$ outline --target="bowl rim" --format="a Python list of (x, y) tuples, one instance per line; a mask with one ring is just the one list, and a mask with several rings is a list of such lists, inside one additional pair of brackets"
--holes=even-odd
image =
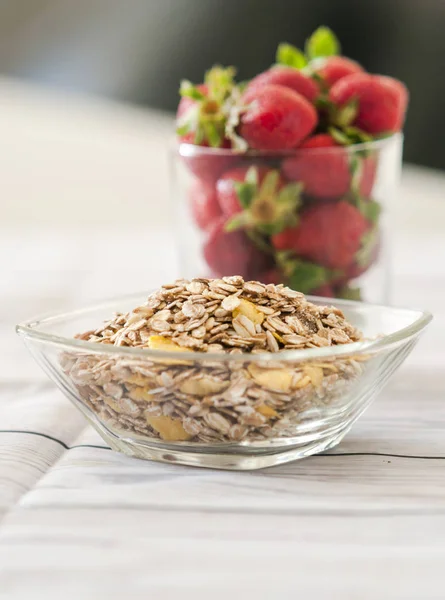
[(402, 130), (372, 141), (348, 145), (348, 146), (339, 145), (336, 147), (300, 148), (298, 147), (289, 149), (277, 150), (257, 150), (237, 151), (232, 148), (217, 148), (206, 146), (201, 146), (187, 142), (181, 142), (176, 139), (172, 141), (170, 147), (172, 152), (183, 157), (195, 157), (202, 156), (248, 158), (286, 158), (301, 154), (320, 154), (346, 152), (349, 154), (382, 149), (398, 142), (403, 142), (404, 136)]
[[(333, 305), (342, 308), (358, 306), (407, 312), (417, 313), (418, 317), (410, 324), (394, 332), (371, 339), (342, 345), (317, 348), (284, 350), (277, 353), (269, 353), (251, 354), (247, 353), (233, 354), (193, 352), (187, 353), (187, 360), (198, 362), (253, 362), (263, 363), (281, 361), (297, 361), (374, 353), (398, 344), (420, 333), (431, 321), (434, 316), (428, 311), (346, 300), (335, 299)], [(81, 350), (96, 354), (112, 354), (136, 358), (166, 360), (178, 360), (178, 353), (174, 351), (155, 350), (147, 348), (142, 349), (122, 346), (107, 345), (54, 334), (37, 329), (48, 323), (66, 320), (92, 311), (116, 308), (116, 304), (133, 301), (140, 302), (148, 297), (148, 292), (119, 296), (102, 302), (66, 312), (50, 312), (20, 323), (16, 327), (17, 334), (26, 339), (32, 339), (55, 346)], [(309, 300), (326, 305), (326, 298), (314, 296), (306, 296)]]

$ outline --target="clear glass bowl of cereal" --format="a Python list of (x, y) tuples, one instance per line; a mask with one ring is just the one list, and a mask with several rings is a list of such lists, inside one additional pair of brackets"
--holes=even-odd
[(410, 352), (432, 317), (428, 312), (375, 305), (336, 299), (335, 307), (326, 305), (326, 299), (305, 296), (282, 286), (243, 281), (241, 277), (228, 277), (220, 280), (180, 280), (146, 296), (129, 296), (73, 312), (39, 318), (20, 324), (17, 331), (39, 364), (113, 449), (135, 457), (203, 467), (250, 470), (276, 465), (328, 450), (338, 444)]

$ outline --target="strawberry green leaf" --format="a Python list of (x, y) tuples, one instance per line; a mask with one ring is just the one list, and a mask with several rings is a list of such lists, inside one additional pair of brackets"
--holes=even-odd
[(288, 279), (288, 284), (291, 288), (306, 294), (315, 290), (319, 287), (329, 282), (332, 278), (332, 272), (325, 268), (317, 264), (300, 260), (294, 260), (293, 270)]
[(243, 93), (246, 89), (250, 82), (250, 80), (244, 80), (240, 82), (237, 82), (236, 86), (240, 92), (241, 93)]
[(349, 203), (356, 207), (365, 218), (373, 224), (375, 224), (378, 222), (382, 209), (380, 204), (376, 201), (370, 198), (366, 198), (362, 196), (357, 192), (352, 192), (347, 195), (346, 199)]
[(352, 143), (365, 143), (373, 141), (374, 138), (371, 135), (356, 127), (349, 126), (344, 127), (344, 132), (352, 141)]
[(351, 154), (349, 161), (349, 170), (351, 174), (352, 178), (358, 178), (361, 174), (361, 159), (355, 155)]
[(240, 204), (243, 209), (242, 215), (235, 215), (228, 225), (229, 231), (242, 226), (263, 235), (271, 235), (279, 233), (288, 227), (292, 227), (298, 225), (298, 209), (301, 203), (301, 195), (302, 187), (301, 183), (291, 183), (280, 188), (280, 171), (274, 170), (268, 172), (259, 189), (258, 184), (259, 179), (257, 167), (253, 166), (247, 171), (244, 181), (233, 183)]
[(277, 49), (276, 56), (276, 63), (283, 65), (292, 67), (298, 69), (303, 69), (307, 64), (307, 60), (303, 52), (292, 45), (287, 43), (280, 43)]
[(204, 80), (207, 85), (217, 87), (224, 88), (228, 88), (232, 86), (234, 82), (234, 78), (236, 74), (236, 70), (233, 66), (227, 67), (223, 67), (220, 65), (216, 65), (206, 72)]
[(382, 132), (378, 134), (377, 133), (374, 137), (375, 140), (379, 140), (388, 138), (394, 135), (394, 132), (390, 131), (388, 132)]
[(209, 90), (209, 97), (218, 102), (221, 103), (228, 98), (234, 86), (234, 78), (237, 70), (233, 67), (229, 67), (225, 68), (219, 65), (216, 65), (206, 72), (204, 80)]
[(204, 129), (202, 125), (198, 125), (195, 131), (194, 142), (197, 146), (203, 143), (205, 139), (205, 133)]
[[(189, 107), (185, 113), (178, 118), (176, 122), (178, 134), (183, 135), (190, 132), (195, 132), (198, 126), (199, 122), (199, 104), (197, 103)], [(182, 130), (185, 133), (181, 133)]]
[(205, 98), (204, 94), (194, 85), (188, 80), (182, 80), (180, 86), (179, 94), (183, 97), (188, 97), (198, 101)]
[(256, 166), (251, 166), (246, 173), (245, 180), (245, 182), (249, 183), (258, 187), (259, 183), (258, 170)]
[(244, 211), (235, 215), (225, 223), (224, 230), (227, 232), (232, 232), (245, 227), (248, 223), (248, 216)]
[(275, 260), (280, 269), (286, 276), (290, 276), (294, 270), (295, 256), (293, 252), (288, 250), (284, 250), (282, 251), (277, 251), (275, 254)]
[[(374, 140), (372, 136), (358, 128), (353, 126), (344, 126), (332, 127), (332, 126), (328, 128), (328, 133), (339, 143), (344, 146), (356, 144), (361, 144), (370, 142)], [(368, 150), (360, 150), (362, 156), (366, 156), (371, 152)], [(332, 120), (336, 121), (339, 113), (331, 112), (334, 116)]]
[[(205, 78), (206, 92), (204, 93), (198, 88), (202, 86), (195, 86), (189, 81), (183, 79), (180, 89), (180, 95), (193, 99), (194, 103), (178, 120), (177, 124), (179, 131), (192, 132), (194, 133), (194, 143), (199, 145), (206, 142), (212, 147), (220, 147), (225, 136), (225, 130), (231, 107), (229, 100), (235, 87), (234, 80), (235, 71), (232, 67), (226, 68), (216, 66), (207, 72)], [(189, 128), (185, 131), (186, 124)]]
[(346, 286), (342, 286), (337, 292), (336, 296), (343, 299), (358, 301), (362, 300), (361, 292), (360, 288), (356, 287)]
[(330, 282), (342, 273), (335, 271), (331, 271), (317, 264), (297, 258), (293, 252), (288, 250), (275, 252), (275, 260), (281, 271), (287, 279), (288, 284), (295, 289), (304, 293), (308, 293), (313, 291), (325, 284)]
[(277, 199), (277, 203), (281, 212), (286, 213), (290, 212), (295, 211), (300, 207), (301, 203), (301, 194), (303, 190), (304, 185), (300, 182), (294, 182), (296, 183), (291, 183), (282, 188), (279, 193)]
[(247, 235), (256, 246), (261, 250), (267, 254), (272, 252), (272, 249), (266, 238), (259, 232), (252, 229), (247, 229), (246, 232)]
[(339, 127), (344, 128), (348, 126), (353, 122), (356, 117), (358, 113), (358, 100), (355, 98), (351, 98), (347, 103), (342, 106), (337, 108), (334, 113), (333, 117), (333, 121), (335, 125)]
[(340, 44), (334, 33), (327, 27), (321, 26), (316, 30), (306, 42), (305, 49), (305, 53), (310, 60), (321, 57), (336, 55), (340, 54)]
[(317, 109), (325, 111), (332, 113), (335, 107), (334, 103), (325, 95), (321, 95), (316, 99), (315, 104)]
[(360, 189), (363, 173), (363, 159), (357, 155), (353, 156), (351, 154), (349, 163), (351, 178), (350, 188), (352, 193), (359, 197), (360, 195)]
[(379, 235), (378, 228), (375, 226), (363, 235), (361, 242), (361, 246), (355, 256), (355, 259), (358, 265), (363, 268), (367, 267), (371, 263), (374, 250), (378, 242)]
[(269, 172), (264, 179), (258, 193), (252, 202), (249, 209), (252, 224), (263, 233), (269, 235), (277, 234), (282, 231), (287, 227), (297, 225), (298, 219), (297, 210), (300, 206), (302, 185), (299, 183), (292, 183), (279, 189), (280, 177), (279, 172), (275, 170)]
[(275, 235), (281, 232), (290, 227), (295, 227), (298, 223), (298, 216), (296, 215), (289, 214), (278, 216), (274, 221), (267, 223), (259, 223), (255, 226), (263, 233), (267, 235)]
[(362, 199), (359, 210), (360, 210), (367, 220), (374, 224), (378, 222), (381, 212), (381, 205), (373, 199)]
[(353, 143), (348, 135), (345, 134), (344, 131), (334, 127), (328, 127), (328, 132), (335, 141), (340, 144), (346, 146), (350, 145)]
[(275, 195), (278, 187), (280, 176), (278, 170), (273, 170), (268, 172), (263, 181), (260, 188), (260, 197), (270, 197)]
[(244, 182), (234, 182), (235, 189), (239, 202), (243, 209), (248, 209), (250, 206), (257, 192), (257, 185), (246, 181)]
[(249, 210), (252, 223), (259, 229), (265, 233), (272, 233), (274, 228), (274, 224), (280, 216), (277, 210), (275, 197), (263, 197), (257, 194), (251, 205)]
[(368, 220), (375, 225), (378, 222), (382, 208), (380, 204), (374, 200), (369, 200), (366, 202), (365, 200), (365, 209), (363, 213)]
[(216, 128), (215, 124), (210, 121), (205, 121), (201, 124), (204, 131), (206, 139), (212, 148), (216, 148), (220, 145), (221, 139)]
[(210, 121), (208, 121), (203, 123), (203, 127), (205, 134), (206, 138), (208, 141), (211, 147), (219, 147), (221, 144), (222, 137), (218, 131), (216, 124)]
[(182, 136), (186, 135), (190, 130), (191, 128), (189, 123), (184, 123), (186, 124), (181, 125), (176, 128), (176, 131), (177, 135)]
[[(325, 92), (327, 91), (327, 87), (324, 78), (321, 76), (316, 72), (313, 71), (308, 73), (311, 77), (319, 86), (322, 91)], [(327, 103), (328, 102), (330, 100), (326, 99)]]

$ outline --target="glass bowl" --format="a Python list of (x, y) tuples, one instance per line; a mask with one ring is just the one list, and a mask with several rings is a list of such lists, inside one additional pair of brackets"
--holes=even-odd
[(199, 276), (218, 278), (236, 273), (248, 280), (257, 280), (266, 283), (282, 283), (306, 294), (350, 299), (376, 303), (390, 303), (390, 269), (391, 209), (400, 178), (403, 138), (401, 134), (395, 134), (383, 139), (345, 146), (296, 149), (284, 151), (251, 151), (241, 154), (229, 149), (203, 147), (185, 143), (175, 144), (171, 151), (172, 176), (171, 195), (177, 224), (178, 256), (181, 274), (187, 278)]
[[(409, 353), (432, 317), (429, 313), (342, 300), (335, 301), (349, 321), (364, 332), (367, 341), (329, 347), (256, 354), (233, 354), (181, 353), (98, 344), (73, 338), (76, 333), (95, 329), (115, 312), (126, 312), (143, 303), (147, 296), (120, 297), (108, 303), (68, 313), (43, 317), (18, 325), (17, 331), (39, 364), (113, 449), (135, 457), (205, 467), (231, 469), (255, 469), (279, 464), (324, 451), (337, 445)], [(325, 299), (312, 297), (311, 301), (324, 306)]]

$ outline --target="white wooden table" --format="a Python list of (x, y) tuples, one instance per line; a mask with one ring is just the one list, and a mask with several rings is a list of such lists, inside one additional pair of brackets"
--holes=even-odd
[(167, 225), (164, 145), (170, 120), (134, 109), (84, 100), (70, 100), (3, 81), (0, 85), (0, 153), (5, 171), (0, 179), (1, 216), (0, 233), (0, 475), (0, 599), (27, 600), (33, 598), (100, 599), (239, 598), (300, 598), (356, 600), (437, 600), (445, 598), (445, 239), (445, 175), (412, 168), (405, 171), (395, 242), (395, 303), (429, 308), (435, 315), (434, 325), (385, 391), (334, 452), (257, 473), (228, 473), (177, 467), (134, 460), (111, 452), (32, 362), (12, 330), (13, 323), (38, 312), (64, 308), (122, 292), (148, 288), (177, 274), (171, 240)]

